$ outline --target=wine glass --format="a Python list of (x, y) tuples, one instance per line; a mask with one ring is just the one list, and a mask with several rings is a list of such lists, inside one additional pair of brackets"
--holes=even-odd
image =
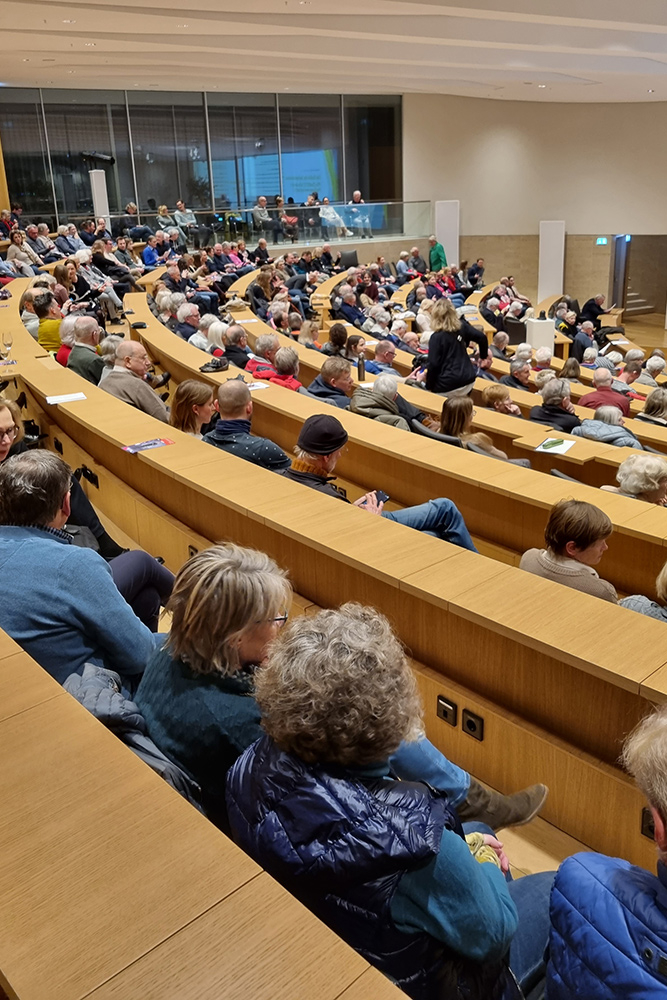
[(9, 358), (13, 344), (13, 335), (11, 331), (5, 330), (2, 335), (3, 352), (3, 358)]

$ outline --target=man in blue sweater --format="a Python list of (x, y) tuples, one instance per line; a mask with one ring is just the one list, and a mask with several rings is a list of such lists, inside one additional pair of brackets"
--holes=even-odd
[(158, 639), (136, 616), (115, 586), (109, 565), (96, 551), (74, 546), (70, 535), (63, 530), (70, 513), (71, 470), (57, 455), (44, 451), (32, 451), (7, 459), (0, 467), (0, 573), (5, 581), (14, 583), (4, 587), (0, 610), (0, 626), (61, 684), (71, 673), (82, 673), (85, 662), (90, 662), (118, 672), (129, 690), (133, 690)]

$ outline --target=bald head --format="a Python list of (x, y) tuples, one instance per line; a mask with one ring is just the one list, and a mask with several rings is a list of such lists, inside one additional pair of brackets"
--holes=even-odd
[(74, 324), (74, 337), (76, 342), (80, 344), (98, 345), (100, 337), (100, 329), (97, 320), (91, 317), (78, 317)]
[(142, 354), (146, 354), (145, 349), (142, 344), (134, 341), (125, 341), (119, 345), (116, 351), (116, 360), (123, 363), (125, 359), (138, 357)]
[(219, 413), (223, 419), (247, 419), (252, 411), (251, 393), (245, 383), (235, 378), (226, 382), (219, 387), (217, 401)]
[(596, 389), (610, 387), (613, 380), (612, 372), (606, 368), (597, 368), (593, 374), (593, 380)]

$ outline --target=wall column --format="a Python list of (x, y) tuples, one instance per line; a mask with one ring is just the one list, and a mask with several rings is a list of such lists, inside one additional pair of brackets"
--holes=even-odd
[(10, 202), (7, 181), (1, 142), (0, 140), (0, 208), (10, 208)]

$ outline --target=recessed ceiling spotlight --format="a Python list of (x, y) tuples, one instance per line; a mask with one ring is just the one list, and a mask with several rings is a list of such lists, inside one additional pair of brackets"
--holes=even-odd
[(71, 76), (73, 74), (77, 71), (73, 70), (69, 70), (71, 71), (68, 71)]
[(85, 47), (95, 47), (96, 45), (96, 43), (92, 42), (83, 43), (85, 44)]
[(185, 24), (178, 24), (177, 27), (180, 28), (188, 28), (189, 26), (189, 24)]
[(67, 24), (72, 24), (76, 23), (76, 20), (74, 19), (65, 19), (61, 22)]
[(541, 84), (537, 86), (539, 87), (537, 88), (542, 89), (546, 89), (546, 85), (542, 84)]
[(29, 62), (30, 60), (29, 58), (25, 58), (21, 61), (25, 62)]
[(654, 89), (650, 89), (649, 88), (648, 93), (654, 93)]

